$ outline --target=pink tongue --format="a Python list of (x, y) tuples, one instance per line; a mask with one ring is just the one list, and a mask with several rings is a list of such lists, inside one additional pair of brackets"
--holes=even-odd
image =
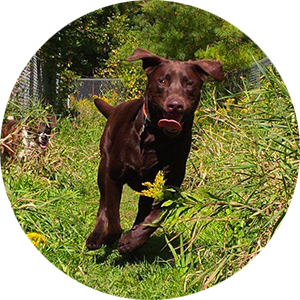
[(178, 121), (171, 119), (160, 119), (157, 124), (158, 127), (165, 128), (169, 130), (173, 130), (182, 131), (182, 129), (181, 125)]
[(44, 145), (40, 144), (40, 146), (43, 150), (44, 149), (47, 147)]

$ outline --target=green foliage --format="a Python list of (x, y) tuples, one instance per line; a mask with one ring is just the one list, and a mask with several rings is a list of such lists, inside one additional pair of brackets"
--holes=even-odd
[(75, 85), (74, 83), (75, 81), (79, 76), (75, 74), (76, 73), (68, 69), (63, 69), (60, 74), (60, 75), (57, 94), (55, 101), (50, 101), (50, 103), (53, 103), (54, 111), (55, 109), (56, 113), (62, 116), (66, 116), (68, 114), (68, 110), (67, 109), (68, 105), (67, 103), (70, 98), (70, 96), (72, 96), (76, 93), (77, 89), (76, 83)]
[(46, 42), (40, 50), (40, 54), (45, 62), (56, 66), (57, 70), (60, 71), (66, 68), (74, 72), (80, 76), (93, 76), (95, 67), (102, 63), (108, 56), (107, 48), (109, 43), (109, 37), (105, 30), (105, 25), (108, 19), (108, 16), (114, 12), (114, 6), (103, 9), (99, 9), (76, 20), (66, 26), (58, 32)]
[(38, 52), (39, 57), (42, 59), (43, 65), (45, 92), (45, 97), (54, 108), (57, 113), (61, 114), (65, 112), (65, 108), (68, 96), (75, 93), (74, 80), (79, 77), (94, 76), (96, 68), (104, 65), (104, 61), (108, 58), (108, 54), (112, 46), (109, 35), (106, 31), (105, 25), (109, 17), (115, 10), (115, 6), (111, 6), (103, 10), (99, 9), (72, 22), (58, 32), (45, 43)]
[(272, 13), (268, 13), (265, 7), (256, 5), (253, 0), (247, 1), (219, 0), (215, 1), (213, 5), (209, 2), (203, 0), (193, 1), (186, 0), (179, 3), (167, 0), (151, 1), (147, 1), (143, 6), (143, 10), (145, 14), (154, 23), (144, 29), (145, 36), (152, 49), (161, 55), (165, 55), (171, 58), (183, 59), (187, 60), (197, 58), (214, 58), (222, 60), (228, 69), (238, 68), (242, 68), (249, 65), (252, 61), (250, 55), (250, 51), (258, 57), (263, 57), (269, 51), (270, 51), (276, 42), (276, 35), (279, 22), (277, 14)]
[[(123, 74), (124, 83), (130, 83), (128, 87), (128, 92), (131, 97), (139, 94), (139, 90), (140, 82), (144, 83), (144, 78), (141, 77), (141, 70), (132, 66), (123, 73), (124, 69), (122, 65), (124, 59), (119, 56), (120, 50), (115, 51), (119, 46), (124, 44), (126, 40), (134, 44), (134, 34), (130, 35), (130, 17), (135, 11), (138, 5), (134, 2), (130, 3), (110, 6), (103, 9), (99, 9), (76, 20), (66, 26), (45, 43), (38, 53), (43, 62), (45, 91), (45, 97), (53, 106), (56, 112), (60, 114), (64, 112), (68, 96), (73, 94), (75, 90), (74, 85), (74, 80), (79, 77), (92, 77), (96, 76), (118, 78)], [(58, 92), (56, 89), (57, 80), (59, 81), (58, 88)]]
[(112, 50), (116, 49), (120, 45), (122, 45), (132, 37), (126, 37), (126, 33), (130, 30), (132, 16), (138, 13), (139, 7), (138, 2), (129, 2), (110, 6), (100, 9), (94, 11), (77, 19), (66, 26), (58, 32), (46, 42), (40, 50), (40, 54), (46, 64), (50, 64), (59, 71), (67, 69), (82, 77), (93, 77), (99, 68), (104, 68)]
[[(2, 173), (6, 191), (17, 219), (26, 234), (31, 238), (32, 233), (45, 239), (45, 242), (40, 244), (38, 248), (45, 257), (58, 268), (76, 280), (99, 291), (122, 297), (142, 299), (159, 299), (184, 295), (181, 282), (174, 275), (177, 269), (171, 264), (164, 261), (169, 257), (167, 249), (162, 251), (165, 239), (159, 231), (145, 250), (146, 258), (134, 263), (130, 262), (119, 254), (117, 250), (105, 246), (100, 250), (91, 252), (86, 249), (85, 244), (86, 238), (93, 228), (99, 200), (99, 194), (97, 186), (97, 173), (99, 161), (99, 140), (106, 120), (99, 112), (91, 101), (84, 99), (75, 103), (75, 108), (79, 115), (75, 119), (67, 118), (61, 118), (53, 131), (49, 151), (42, 156), (31, 156), (26, 161), (16, 162), (10, 166), (6, 164), (2, 165)], [(120, 212), (122, 228), (127, 231), (131, 228), (136, 214), (135, 209), (138, 198), (129, 188), (124, 187)]]
[[(185, 261), (191, 255), (197, 258), (198, 270), (185, 275), (185, 289), (192, 286), (204, 289), (226, 279), (246, 264), (261, 251), (273, 235), (285, 215), (292, 197), (297, 178), (300, 154), (298, 128), (294, 109), (286, 88), (275, 69), (268, 70), (261, 69), (263, 73), (260, 88), (255, 90), (248, 90), (220, 99), (214, 99), (205, 94), (196, 115), (194, 127), (193, 146), (188, 162), (186, 179), (184, 189), (171, 196), (166, 203), (162, 218), (166, 232), (172, 231), (183, 240), (175, 254)], [(222, 99), (222, 107), (217, 104)], [(211, 261), (215, 262), (213, 267)]]
[(135, 98), (141, 96), (141, 91), (145, 88), (146, 78), (140, 64), (134, 64), (125, 62), (125, 60), (134, 50), (140, 43), (140, 32), (130, 30), (130, 20), (127, 16), (118, 14), (111, 18), (110, 17), (107, 27), (113, 42), (114, 42), (115, 48), (111, 50), (109, 57), (105, 64), (105, 68), (99, 69), (97, 75), (101, 77), (116, 78), (121, 78), (126, 87), (127, 94), (127, 98)]

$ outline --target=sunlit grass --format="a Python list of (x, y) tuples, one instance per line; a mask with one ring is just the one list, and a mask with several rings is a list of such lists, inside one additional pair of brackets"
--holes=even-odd
[[(56, 266), (75, 279), (91, 287), (107, 293), (128, 298), (151, 299), (171, 298), (186, 295), (212, 286), (237, 272), (260, 252), (277, 229), (287, 210), (295, 187), (299, 162), (299, 137), (295, 113), (285, 85), (273, 70), (269, 70), (262, 76), (260, 89), (249, 89), (246, 83), (236, 95), (228, 93), (221, 100), (214, 97), (215, 93), (207, 87), (196, 115), (193, 131), (193, 143), (187, 166), (187, 174), (182, 188), (175, 198), (171, 197), (164, 209), (167, 217), (162, 225), (142, 250), (143, 257), (138, 262), (131, 262), (119, 255), (118, 250), (105, 247), (93, 252), (88, 252), (84, 243), (93, 227), (98, 206), (99, 194), (96, 181), (99, 158), (99, 141), (105, 120), (90, 101), (84, 100), (75, 105), (80, 114), (76, 119), (66, 118), (59, 120), (53, 134), (49, 151), (42, 156), (34, 156), (22, 162), (17, 162), (10, 166), (4, 165), (2, 169), (6, 189), (13, 209), (25, 233), (34, 233), (45, 238), (39, 250)], [(136, 214), (138, 196), (125, 186), (121, 207), (122, 228), (126, 231), (130, 229)], [(36, 115), (40, 114), (40, 110), (30, 112)]]
[[(204, 97), (195, 121), (193, 148), (188, 160), (187, 174), (182, 193), (166, 210), (167, 218), (164, 227), (178, 236), (182, 233), (185, 242), (177, 248), (177, 254), (187, 258), (192, 252), (198, 266), (197, 272), (186, 271), (185, 288), (192, 286), (204, 289), (221, 281), (235, 273), (257, 255), (271, 238), (285, 215), (292, 197), (298, 173), (299, 159), (299, 136), (295, 113), (291, 100), (284, 84), (272, 68), (263, 73), (260, 88), (250, 90), (243, 87), (240, 93), (228, 96), (224, 99), (215, 99), (208, 96)], [(221, 102), (222, 106), (215, 104)]]

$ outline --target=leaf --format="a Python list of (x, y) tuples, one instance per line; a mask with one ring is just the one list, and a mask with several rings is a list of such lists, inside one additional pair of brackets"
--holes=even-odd
[(164, 202), (161, 206), (162, 207), (168, 207), (172, 205), (173, 204), (173, 200), (168, 200)]

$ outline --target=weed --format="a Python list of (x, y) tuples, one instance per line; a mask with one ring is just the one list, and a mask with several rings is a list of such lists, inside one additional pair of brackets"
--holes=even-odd
[[(202, 289), (212, 286), (238, 271), (262, 250), (277, 229), (286, 213), (295, 187), (298, 171), (300, 153), (298, 129), (294, 109), (285, 86), (274, 69), (263, 70), (260, 89), (248, 90), (244, 88), (243, 92), (225, 98), (226, 110), (212, 103), (218, 103), (220, 99), (203, 98), (201, 107), (196, 115), (193, 146), (188, 162), (186, 179), (182, 190), (164, 206), (164, 228), (167, 232), (174, 231), (174, 237), (181, 236), (177, 254), (185, 262), (193, 252), (193, 257), (199, 257), (197, 271), (188, 273), (185, 278), (185, 286), (187, 290), (193, 286)], [(176, 248), (171, 249), (174, 257)]]

